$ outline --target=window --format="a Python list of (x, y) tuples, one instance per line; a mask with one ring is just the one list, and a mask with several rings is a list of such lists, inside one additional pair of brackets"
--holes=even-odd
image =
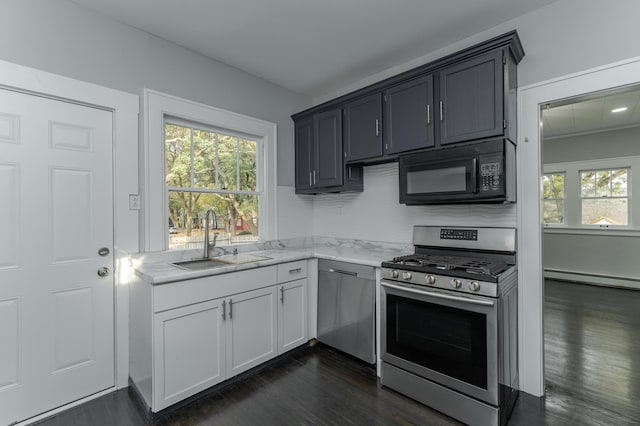
[(545, 225), (558, 224), (564, 224), (565, 210), (565, 173), (543, 174), (543, 221)]
[(204, 239), (205, 216), (208, 210), (212, 208), (216, 214), (217, 226), (210, 220), (210, 237), (216, 235), (218, 244), (227, 245), (232, 243), (257, 241), (259, 234), (259, 191), (257, 167), (258, 161), (258, 141), (254, 138), (200, 125), (195, 125), (166, 117), (165, 122), (165, 178), (168, 195), (168, 217), (169, 249), (182, 249), (202, 247)]
[(580, 171), (581, 208), (581, 224), (586, 225), (597, 225), (601, 226), (620, 225), (628, 225), (629, 207), (629, 199), (627, 186), (629, 175), (629, 168), (610, 169)]
[[(218, 218), (219, 245), (258, 239), (263, 242), (278, 239), (277, 200), (277, 127), (274, 123), (144, 88), (143, 166), (141, 224), (141, 250), (148, 252), (184, 248), (203, 249), (203, 243), (198, 244), (195, 234), (202, 233), (202, 212), (210, 206), (215, 207)], [(168, 174), (167, 153), (180, 160), (172, 164)], [(174, 138), (176, 145), (167, 149), (167, 140)], [(255, 167), (247, 168), (248, 158), (255, 160)], [(187, 224), (191, 225), (192, 235), (186, 239)], [(190, 221), (185, 218), (190, 208), (191, 214)], [(165, 129), (168, 124), (177, 127)], [(251, 199), (254, 206), (247, 207)], [(228, 171), (235, 165), (234, 172)]]

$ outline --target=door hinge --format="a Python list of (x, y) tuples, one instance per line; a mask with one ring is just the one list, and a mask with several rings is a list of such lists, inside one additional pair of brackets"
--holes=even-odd
[(503, 120), (503, 129), (506, 129), (507, 127), (507, 120)]

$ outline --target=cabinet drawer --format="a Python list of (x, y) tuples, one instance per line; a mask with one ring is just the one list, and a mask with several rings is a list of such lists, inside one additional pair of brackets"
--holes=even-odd
[(307, 277), (307, 263), (306, 259), (301, 261), (291, 262), (277, 265), (277, 277), (278, 283), (281, 283), (295, 280)]

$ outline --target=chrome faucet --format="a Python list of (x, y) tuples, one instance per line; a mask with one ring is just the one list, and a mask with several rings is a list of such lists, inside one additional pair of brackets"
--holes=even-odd
[(210, 220), (210, 216), (212, 217), (214, 229), (218, 227), (216, 214), (213, 208), (210, 208), (207, 212), (205, 218), (204, 250), (203, 258), (208, 259), (209, 257), (209, 252), (211, 248), (215, 247), (218, 234), (217, 232), (214, 232), (213, 243), (210, 243), (209, 231), (210, 227), (209, 228)]

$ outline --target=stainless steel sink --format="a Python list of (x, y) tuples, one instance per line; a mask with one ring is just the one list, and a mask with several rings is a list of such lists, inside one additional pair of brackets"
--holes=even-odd
[(240, 254), (220, 256), (208, 259), (198, 259), (171, 263), (170, 264), (179, 268), (193, 271), (196, 270), (202, 270), (227, 266), (237, 264), (256, 262), (264, 260), (272, 259), (264, 256), (260, 256), (249, 254), (244, 254)]
[(196, 270), (201, 270), (220, 267), (227, 266), (231, 265), (227, 262), (223, 262), (218, 260), (212, 259), (199, 259), (195, 260), (182, 261), (172, 263), (170, 264), (179, 268), (193, 271)]

